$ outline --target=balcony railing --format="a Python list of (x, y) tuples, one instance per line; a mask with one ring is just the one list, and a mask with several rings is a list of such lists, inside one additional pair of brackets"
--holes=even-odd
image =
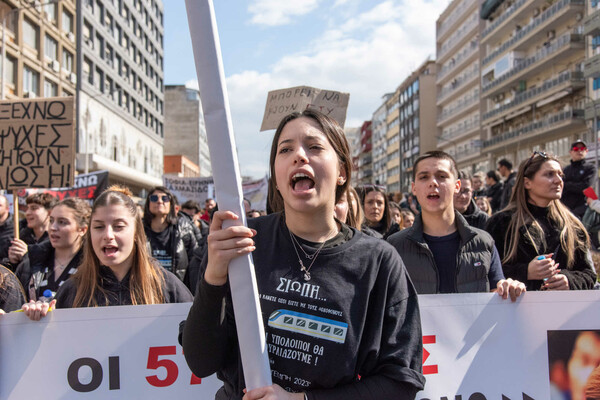
[(583, 42), (583, 37), (578, 34), (567, 33), (561, 36), (553, 43), (539, 50), (532, 56), (518, 61), (514, 67), (506, 73), (486, 84), (482, 84), (482, 92), (486, 92), (504, 82), (532, 65), (537, 63), (551, 56), (558, 51), (572, 43)]
[[(444, 43), (444, 45), (437, 56), (438, 60), (442, 59), (455, 45), (457, 43), (461, 41), (465, 37), (466, 33), (470, 31), (478, 25), (478, 18), (473, 18), (469, 22), (461, 27), (454, 36)], [(477, 17), (477, 13), (473, 16)]]
[(441, 140), (450, 141), (454, 138), (459, 136), (476, 128), (479, 128), (480, 124), (478, 119), (476, 120), (471, 120), (464, 123), (458, 124), (449, 129), (444, 132), (440, 138)]
[(514, 4), (506, 10), (496, 19), (495, 19), (493, 23), (483, 30), (482, 34), (482, 38), (484, 38), (497, 28), (501, 24), (508, 19), (529, 0), (519, 0)]
[(600, 10), (600, 6), (598, 5), (591, 9), (588, 16), (584, 19), (583, 34), (586, 35), (590, 35), (590, 34), (594, 35), (600, 32), (600, 12), (597, 12)]
[(477, 52), (479, 48), (477, 42), (471, 42), (463, 51), (453, 58), (453, 62), (450, 63), (443, 67), (436, 77), (438, 81), (445, 76), (457, 66), (465, 59), (471, 56), (472, 54)]
[(477, 2), (472, 0), (466, 0), (461, 3), (443, 23), (440, 28), (437, 34), (438, 37), (442, 37), (449, 29), (458, 19), (458, 18), (462, 16), (465, 10), (469, 8), (472, 4)]
[(530, 133), (538, 131), (542, 131), (546, 129), (572, 119), (581, 119), (583, 122), (584, 116), (584, 111), (579, 109), (569, 110), (547, 115), (542, 119), (534, 121), (518, 129), (510, 131), (507, 131), (483, 142), (483, 146), (484, 148), (492, 146), (510, 139), (529, 134)]
[(477, 63), (474, 68), (469, 72), (458, 77), (452, 82), (450, 86), (444, 87), (440, 92), (437, 97), (437, 102), (441, 101), (447, 97), (452, 93), (453, 93), (463, 86), (465, 82), (471, 81), (474, 77), (479, 77), (479, 69)]
[(450, 108), (445, 108), (442, 113), (437, 118), (438, 123), (449, 118), (454, 115), (471, 106), (475, 103), (479, 102), (479, 95), (472, 95), (459, 100), (454, 107)]
[(564, 8), (570, 5), (582, 5), (584, 4), (582, 0), (560, 0), (542, 13), (529, 24), (521, 29), (509, 40), (505, 42), (498, 48), (482, 60), (482, 65), (486, 65), (491, 61), (511, 47), (523, 38), (530, 34), (535, 29), (547, 21)]
[(481, 145), (477, 146), (476, 146), (456, 152), (455, 152), (454, 156), (455, 160), (459, 161), (465, 158), (477, 155), (479, 155), (481, 150)]
[(560, 85), (571, 80), (575, 82), (580, 82), (585, 83), (583, 73), (578, 71), (573, 72), (571, 71), (565, 71), (553, 79), (545, 82), (541, 86), (532, 88), (523, 92), (516, 94), (511, 102), (489, 111), (483, 114), (482, 120), (486, 120), (491, 118), (506, 111), (523, 103), (544, 93), (547, 92)]

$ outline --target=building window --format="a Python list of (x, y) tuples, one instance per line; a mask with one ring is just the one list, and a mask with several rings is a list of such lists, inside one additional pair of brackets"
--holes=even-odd
[(44, 8), (44, 12), (47, 20), (53, 23), (55, 23), (57, 19), (57, 4), (55, 3), (48, 3), (43, 6)]
[(23, 39), (24, 43), (33, 48), (39, 50), (38, 27), (34, 26), (28, 19), (24, 19), (23, 24)]
[(64, 49), (63, 48), (62, 57), (62, 68), (68, 71), (71, 72), (73, 71), (73, 62), (74, 56), (68, 51)]
[(87, 83), (93, 84), (93, 80), (92, 67), (91, 61), (89, 59), (85, 58), (83, 62), (83, 70), (84, 78), (89, 82)]
[(50, 36), (46, 35), (45, 38), (45, 46), (44, 48), (45, 56), (53, 60), (58, 60), (58, 42)]
[[(8, 55), (5, 59), (6, 71), (4, 78), (6, 79), (7, 83), (14, 86), (15, 82), (15, 59), (9, 56)], [(0, 61), (0, 74), (1, 72), (2, 65)]]
[(38, 92), (39, 84), (39, 74), (27, 66), (24, 66), (23, 73), (23, 92), (32, 94), (37, 96)]
[(96, 35), (96, 42), (97, 44), (96, 53), (99, 57), (103, 59), (104, 57), (104, 39), (98, 32)]
[[(62, 15), (62, 20), (61, 27), (62, 31), (69, 33), (73, 33), (73, 17), (71, 13), (64, 9), (63, 8)], [(88, 33), (88, 38), (89, 36), (89, 31)]]
[(96, 79), (94, 79), (94, 86), (98, 91), (103, 92), (104, 92), (104, 74), (102, 70), (98, 68), (96, 68)]
[(54, 97), (58, 96), (58, 85), (55, 83), (51, 81), (46, 79), (44, 82), (44, 96), (47, 97)]

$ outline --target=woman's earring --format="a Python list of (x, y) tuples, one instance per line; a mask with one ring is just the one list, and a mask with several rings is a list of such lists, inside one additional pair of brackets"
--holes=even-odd
[(342, 185), (345, 183), (345, 179), (344, 178), (340, 176), (339, 178), (338, 176), (337, 183), (337, 184), (341, 186)]

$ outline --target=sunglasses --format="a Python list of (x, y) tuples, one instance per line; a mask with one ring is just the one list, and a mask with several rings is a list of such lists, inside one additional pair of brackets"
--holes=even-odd
[(161, 195), (161, 196), (154, 194), (153, 194), (149, 196), (149, 200), (152, 202), (158, 202), (159, 198), (163, 203), (167, 203), (170, 202), (170, 199), (168, 195)]
[(573, 146), (572, 149), (572, 151), (584, 151), (588, 149), (584, 146)]
[(526, 170), (532, 162), (535, 157), (538, 156), (543, 157), (541, 158), (547, 159), (548, 157), (547, 153), (542, 151), (534, 151), (532, 155), (527, 162), (524, 167), (524, 170)]

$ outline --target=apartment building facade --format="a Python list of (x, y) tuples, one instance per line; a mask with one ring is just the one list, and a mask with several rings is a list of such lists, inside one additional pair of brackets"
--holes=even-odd
[(586, 2), (586, 15), (583, 26), (583, 31), (587, 45), (586, 48), (586, 58), (584, 66), (584, 75), (587, 85), (587, 94), (586, 99), (585, 116), (592, 128), (586, 141), (590, 150), (588, 153), (588, 157), (596, 162), (598, 156), (600, 152), (596, 146), (600, 146), (598, 142), (598, 133), (600, 125), (600, 20), (600, 2), (596, 0)]
[(78, 110), (79, 118), (77, 171), (84, 172), (103, 168), (109, 171), (109, 181), (127, 184), (137, 194), (143, 197), (149, 187), (162, 184), (163, 166), (164, 118), (163, 53), (163, 5), (161, 0), (77, 0), (80, 4), (78, 18), (80, 49), (78, 56)]
[(419, 156), (425, 152), (435, 149), (437, 145), (436, 134), (436, 61), (427, 60), (400, 84), (387, 103), (388, 112), (387, 121), (387, 179), (386, 184), (388, 192), (409, 192), (414, 163)]
[(372, 131), (371, 127), (372, 123), (371, 121), (364, 121), (360, 128), (360, 150), (358, 162), (358, 178), (357, 183), (358, 185), (371, 184), (373, 177), (372, 148)]
[(74, 96), (76, 89), (76, 25), (75, 21), (76, 11), (75, 0), (63, 0), (59, 2), (49, 2), (9, 0), (3, 0), (0, 4), (0, 14), (4, 19), (6, 30), (2, 33), (5, 43), (4, 56), (0, 65), (2, 72), (2, 95), (4, 99), (68, 96)]
[(480, 0), (453, 0), (436, 21), (436, 58), (437, 76), (436, 80), (437, 94), (437, 129), (436, 133), (437, 147), (453, 156), (461, 169), (472, 169), (483, 160), (480, 152), (481, 146), (480, 113), (479, 105), (480, 87), (479, 79), (480, 75), (479, 48)]
[(555, 154), (567, 163), (570, 143), (576, 138), (587, 138), (590, 134), (585, 122), (586, 85), (584, 76), (585, 44), (583, 33), (583, 22), (585, 7), (583, 0), (511, 0), (497, 3), (490, 0), (482, 5), (481, 15), (484, 19), (480, 38), (481, 52), (481, 96), (482, 152), (488, 163), (481, 163), (479, 170), (494, 169), (498, 160), (504, 158), (511, 160), (516, 167), (522, 160), (529, 158), (533, 150), (544, 150)]
[(392, 93), (387, 93), (382, 98), (382, 103), (372, 115), (372, 123), (371, 127), (373, 134), (372, 138), (373, 146), (372, 150), (373, 164), (373, 183), (377, 185), (385, 185), (387, 180), (387, 106), (387, 102), (392, 95)]
[(181, 85), (166, 85), (165, 90), (165, 122), (164, 126), (165, 134), (164, 151), (165, 159), (169, 156), (182, 155), (199, 167), (199, 176), (212, 176), (212, 170), (203, 113), (198, 90)]

